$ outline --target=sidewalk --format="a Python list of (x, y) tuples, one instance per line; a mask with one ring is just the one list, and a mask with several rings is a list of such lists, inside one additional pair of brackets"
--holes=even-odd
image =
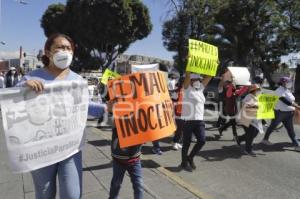
[[(111, 130), (104, 131), (91, 127), (87, 127), (87, 143), (84, 148), (83, 155), (83, 199), (103, 199), (108, 198), (108, 196), (112, 174), (112, 169), (110, 151), (110, 142)], [(178, 179), (170, 178), (167, 172), (166, 172), (156, 162), (142, 158), (144, 182), (145, 186), (145, 199), (152, 198), (162, 199), (166, 198), (186, 199), (199, 198), (188, 189), (183, 187), (188, 187), (188, 185), (184, 184)], [(34, 188), (30, 174), (12, 174), (9, 169), (7, 163), (7, 155), (3, 133), (1, 133), (0, 150), (1, 148), (0, 163), (0, 199), (34, 199)], [(130, 179), (127, 175), (122, 185), (120, 194), (120, 198), (125, 199), (133, 199), (133, 191)]]

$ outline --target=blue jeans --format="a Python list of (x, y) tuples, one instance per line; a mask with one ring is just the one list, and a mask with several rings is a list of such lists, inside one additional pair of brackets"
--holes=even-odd
[(275, 117), (271, 122), (270, 126), (268, 128), (264, 137), (264, 140), (268, 140), (269, 138), (269, 137), (276, 127), (282, 122), (287, 131), (287, 132), (289, 136), (292, 141), (293, 145), (298, 146), (299, 146), (299, 143), (296, 137), (295, 131), (294, 130), (293, 121), (294, 111), (283, 111), (275, 110)]
[(58, 175), (59, 184), (60, 198), (67, 199), (77, 199), (81, 198), (82, 188), (82, 152), (80, 151), (67, 159), (49, 166), (35, 170), (31, 172), (35, 188), (35, 193), (36, 199), (51, 199), (55, 198), (56, 192), (56, 176)]
[(141, 161), (139, 160), (134, 163), (131, 165), (122, 164), (115, 160), (113, 160), (113, 175), (110, 188), (110, 194), (109, 199), (117, 199), (118, 197), (122, 182), (126, 171), (128, 171), (128, 172), (130, 176), (134, 192), (134, 199), (142, 199), (143, 197), (143, 183), (141, 165)]

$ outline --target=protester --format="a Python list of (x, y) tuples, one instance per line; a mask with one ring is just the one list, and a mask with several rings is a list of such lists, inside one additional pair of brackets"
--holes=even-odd
[(221, 137), (222, 135), (224, 130), (225, 130), (230, 126), (232, 126), (232, 130), (234, 139), (236, 139), (237, 135), (236, 124), (236, 119), (235, 117), (237, 113), (238, 108), (237, 107), (237, 97), (238, 97), (246, 93), (248, 89), (248, 87), (247, 86), (243, 86), (239, 89), (237, 89), (233, 82), (228, 80), (224, 83), (226, 84), (225, 89), (226, 87), (225, 104), (225, 109), (224, 107), (225, 115), (228, 116), (229, 116), (229, 122), (225, 123), (223, 126), (219, 127), (219, 133)]
[[(258, 84), (260, 88), (263, 88), (263, 84), (264, 80), (263, 77), (259, 76), (255, 76), (253, 79), (253, 83), (256, 84)], [(262, 122), (263, 126), (267, 127), (268, 126), (266, 120), (262, 119)]]
[[(123, 180), (126, 171), (129, 173), (131, 180), (134, 192), (134, 199), (143, 199), (143, 185), (142, 170), (140, 157), (141, 153), (141, 149), (142, 145), (138, 145), (122, 148), (120, 147), (117, 129), (113, 122), (112, 129), (112, 133), (111, 150), (113, 169), (113, 176), (111, 182), (110, 188), (109, 199), (118, 199), (119, 193)], [(117, 99), (110, 99), (107, 104), (107, 108), (109, 113), (113, 113), (113, 104), (116, 103)]]
[(176, 93), (172, 95), (171, 96), (174, 106), (175, 120), (177, 128), (176, 129), (173, 139), (173, 144), (172, 148), (175, 150), (181, 149), (182, 147), (182, 137), (184, 124), (184, 120), (181, 119), (182, 108), (183, 92), (184, 91), (183, 86), (183, 78), (180, 78), (178, 82), (177, 83)]
[(5, 88), (5, 80), (3, 72), (0, 72), (0, 88)]
[[(205, 125), (203, 120), (204, 114), (204, 109), (205, 99), (203, 91), (211, 79), (211, 77), (207, 76), (202, 79), (200, 75), (196, 74), (191, 74), (190, 72), (186, 72), (186, 76), (183, 84), (184, 90), (183, 104), (182, 111), (182, 118), (185, 122), (183, 132), (183, 140), (182, 157), (181, 168), (186, 170), (191, 171), (191, 168), (196, 170), (196, 166), (194, 162), (194, 157), (201, 149), (204, 145), (206, 140), (205, 135)], [(197, 137), (197, 142), (188, 156), (189, 149), (191, 142), (191, 137), (193, 133)]]
[(296, 151), (300, 151), (300, 145), (296, 137), (293, 124), (293, 118), (295, 110), (296, 109), (300, 109), (300, 106), (296, 103), (295, 102), (295, 98), (290, 89), (292, 87), (291, 83), (291, 79), (288, 77), (282, 77), (279, 81), (279, 88), (277, 88), (275, 92), (278, 97), (279, 95), (279, 99), (276, 105), (275, 110), (275, 118), (272, 120), (270, 125), (266, 132), (266, 133), (261, 143), (264, 144), (268, 145), (272, 145), (272, 144), (269, 140), (269, 138), (271, 134), (278, 125), (281, 121), (282, 122), (287, 131), (290, 138), (291, 139)]
[[(259, 132), (263, 132), (263, 129), (261, 121), (256, 119), (256, 115), (258, 107), (258, 101), (257, 96), (259, 93), (260, 89), (259, 85), (254, 84), (250, 86), (249, 90), (249, 94), (243, 99), (242, 104), (242, 110), (241, 112), (242, 116), (240, 117), (244, 118), (243, 129), (244, 127), (245, 132), (242, 136), (238, 136), (236, 142), (237, 140), (238, 146), (239, 145), (244, 141), (246, 142), (245, 149), (245, 154), (248, 154), (253, 156), (257, 155), (253, 152), (252, 148), (252, 144), (254, 139), (257, 135)], [(252, 116), (251, 112), (255, 113)]]
[(18, 76), (16, 72), (16, 68), (15, 67), (11, 67), (7, 73), (6, 75), (6, 79), (5, 82), (6, 88), (8, 88), (16, 86), (16, 85), (18, 82), (19, 81)]
[(226, 86), (226, 82), (230, 81), (231, 82), (233, 78), (232, 79), (232, 75), (228, 68), (226, 67), (221, 77), (220, 81), (218, 85), (218, 97), (219, 101), (218, 103), (219, 111), (219, 115), (216, 125), (215, 123), (215, 127), (219, 128), (220, 126), (225, 124), (226, 123), (226, 119), (224, 114), (225, 112), (224, 107), (225, 109), (225, 102)]
[[(68, 81), (77, 80), (82, 80), (82, 77), (71, 71), (69, 67), (72, 61), (75, 48), (74, 42), (68, 36), (61, 34), (54, 34), (48, 38), (44, 46), (45, 54), (42, 59), (43, 63), (45, 67), (31, 72), (23, 77), (23, 78), (19, 85), (22, 86), (26, 86), (37, 92), (40, 92), (44, 90), (44, 85), (53, 82), (58, 82), (62, 80)], [(56, 179), (58, 176), (59, 184), (59, 191), (60, 198), (69, 199), (77, 199), (81, 198), (82, 188), (82, 152), (80, 151), (70, 157), (51, 165), (35, 170), (31, 171), (35, 189), (36, 199), (55, 198), (56, 192)]]

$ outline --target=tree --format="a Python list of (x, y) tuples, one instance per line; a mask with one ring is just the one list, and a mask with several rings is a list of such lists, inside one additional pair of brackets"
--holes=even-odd
[(119, 54), (124, 52), (129, 47), (131, 43), (144, 38), (151, 32), (152, 26), (147, 7), (139, 0), (116, 0), (112, 1), (76, 0), (68, 0), (66, 5), (58, 4), (49, 6), (42, 17), (41, 24), (46, 36), (56, 32), (66, 33), (72, 37), (77, 45), (77, 50), (75, 56), (75, 65), (79, 68), (99, 68), (99, 66), (105, 69), (116, 59)]
[(173, 16), (169, 19), (164, 22), (162, 33), (163, 37), (163, 43), (167, 50), (176, 52), (176, 55), (174, 57), (175, 63), (175, 67), (182, 73), (185, 69), (186, 64), (187, 62), (188, 46), (187, 46), (189, 38), (198, 39), (206, 41), (211, 40), (210, 35), (205, 33), (204, 29), (211, 29), (212, 28), (211, 24), (214, 24), (214, 20), (213, 13), (217, 10), (217, 6), (222, 2), (218, 0), (211, 0), (205, 2), (201, 0), (180, 0), (178, 1), (171, 1), (172, 5), (174, 5)]
[[(233, 60), (236, 64), (249, 67), (253, 69), (261, 68), (272, 86), (271, 72), (276, 68), (272, 67), (280, 61), (280, 56), (288, 53), (295, 49), (300, 49), (295, 45), (295, 38), (299, 38), (299, 35), (291, 33), (291, 30), (299, 27), (299, 18), (295, 17), (300, 15), (299, 7), (295, 5), (294, 1), (276, 0), (278, 1), (266, 0), (228, 0), (224, 2), (212, 1), (204, 1), (211, 8), (209, 12), (203, 12), (203, 4), (198, 8), (198, 12), (191, 12), (190, 8), (181, 13), (177, 12), (171, 19), (165, 22), (163, 32), (165, 44), (168, 50), (175, 50), (169, 47), (179, 43), (174, 39), (179, 29), (176, 24), (180, 23), (179, 15), (183, 15), (189, 19), (187, 23), (191, 24), (195, 23), (201, 28), (194, 28), (196, 34), (191, 31), (191, 25), (183, 27), (185, 30), (182, 38), (196, 38), (217, 45), (219, 49), (220, 60), (222, 64), (228, 60)], [(191, 5), (191, 0), (181, 0), (177, 7), (182, 10), (180, 5)], [(169, 26), (171, 20), (175, 26)], [(198, 4), (204, 0), (198, 0)], [(294, 20), (292, 24), (291, 21), (292, 16)], [(205, 20), (207, 18), (210, 20)]]

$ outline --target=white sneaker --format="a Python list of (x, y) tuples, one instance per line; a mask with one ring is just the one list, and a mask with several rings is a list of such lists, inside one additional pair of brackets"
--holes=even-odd
[(268, 140), (264, 140), (264, 138), (261, 142), (261, 144), (268, 145), (269, 146), (274, 144)]
[(182, 145), (178, 143), (177, 144), (178, 148), (180, 148), (181, 150), (182, 146)]
[(174, 150), (178, 150), (179, 148), (178, 143), (174, 143), (172, 147)]
[(293, 149), (295, 149), (295, 151), (300, 152), (300, 146), (297, 146)]

